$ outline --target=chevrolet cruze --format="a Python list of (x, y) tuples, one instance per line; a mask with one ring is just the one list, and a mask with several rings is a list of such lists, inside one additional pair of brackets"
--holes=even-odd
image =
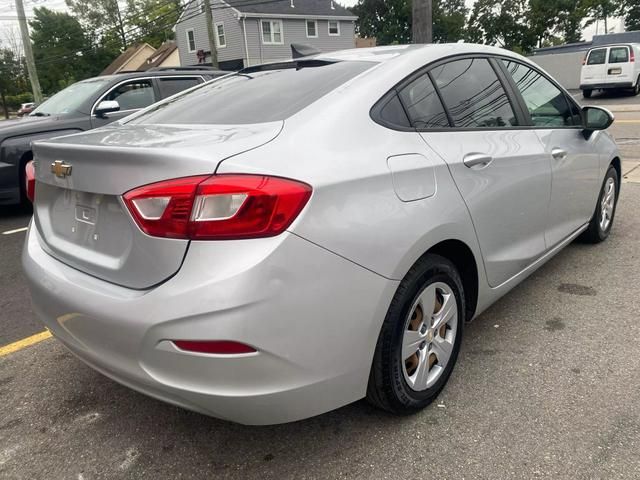
[(337, 52), (248, 68), (184, 92), (102, 129), (36, 143), (28, 180), (36, 204), (22, 258), (37, 315), (67, 348), (102, 374), (150, 396), (212, 416), (248, 424), (289, 422), (325, 412), (364, 397), (379, 407), (402, 415), (428, 406), (443, 388), (454, 367), (465, 325), (574, 239), (602, 242), (611, 231), (620, 185), (620, 158), (613, 139), (605, 130), (614, 120), (608, 111), (595, 107), (580, 107), (562, 87), (528, 59), (501, 49), (467, 44), (398, 46)]

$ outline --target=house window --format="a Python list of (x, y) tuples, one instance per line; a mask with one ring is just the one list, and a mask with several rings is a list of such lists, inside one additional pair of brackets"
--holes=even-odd
[(306, 23), (306, 34), (307, 38), (316, 38), (318, 37), (317, 28), (317, 21), (313, 20), (307, 20)]
[(283, 28), (281, 20), (262, 20), (261, 22), (262, 36), (263, 44), (283, 44)]
[(187, 39), (188, 45), (189, 53), (192, 53), (196, 51), (196, 45), (195, 41), (194, 30), (189, 28), (186, 32)]
[(328, 34), (331, 36), (339, 36), (340, 34), (340, 25), (339, 21), (329, 21), (328, 24)]
[(219, 22), (215, 24), (216, 35), (217, 39), (217, 46), (218, 48), (222, 48), (226, 47), (226, 38), (225, 33), (224, 26), (223, 22)]

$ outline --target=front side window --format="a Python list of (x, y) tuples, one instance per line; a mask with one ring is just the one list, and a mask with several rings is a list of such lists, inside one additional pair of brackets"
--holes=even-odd
[(628, 47), (611, 47), (609, 55), (609, 63), (625, 63), (629, 61), (629, 52)]
[(340, 34), (340, 25), (339, 21), (329, 21), (328, 24), (328, 34), (331, 36), (339, 36)]
[(317, 22), (313, 20), (307, 20), (306, 23), (306, 29), (307, 37), (310, 38), (316, 38), (318, 37), (317, 30)]
[(595, 65), (604, 64), (606, 60), (606, 49), (597, 49), (591, 51), (588, 56), (587, 65)]
[(483, 58), (472, 58), (448, 62), (431, 70), (430, 74), (438, 89), (455, 127), (464, 128), (495, 128), (517, 126), (518, 122), (508, 97), (502, 85), (488, 60)]
[(278, 20), (262, 20), (261, 23), (263, 44), (283, 44), (282, 27), (282, 21)]
[(224, 25), (222, 22), (215, 24), (216, 30), (217, 43), (217, 47), (222, 48), (226, 47), (226, 38), (225, 34)]
[(196, 45), (195, 41), (194, 30), (190, 29), (186, 31), (187, 38), (189, 51), (191, 53), (196, 51)]
[(136, 80), (124, 83), (111, 90), (102, 100), (117, 101), (120, 106), (120, 111), (134, 110), (144, 108), (154, 103), (156, 101), (151, 79), (145, 80)]
[(301, 65), (297, 62), (287, 62), (279, 64), (272, 69), (254, 71), (247, 69), (201, 85), (172, 99), (159, 103), (132, 120), (131, 123), (150, 124), (193, 124), (226, 125), (251, 124), (284, 120), (321, 98), (353, 78), (374, 66), (375, 62), (357, 61), (342, 61), (324, 64)]
[(549, 80), (534, 70), (518, 62), (502, 60), (515, 83), (524, 100), (534, 126), (549, 127), (558, 127), (580, 125), (581, 121), (576, 118), (575, 109), (573, 112), (565, 94)]
[(424, 74), (413, 81), (399, 92), (399, 96), (405, 108), (413, 127), (421, 129), (446, 128), (450, 126), (446, 113), (430, 79), (428, 74)]

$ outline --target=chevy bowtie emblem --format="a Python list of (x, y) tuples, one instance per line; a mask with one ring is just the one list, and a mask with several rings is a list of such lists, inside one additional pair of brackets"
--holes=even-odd
[(60, 160), (55, 160), (51, 165), (51, 171), (55, 176), (60, 178), (64, 178), (71, 175), (72, 166), (67, 164)]

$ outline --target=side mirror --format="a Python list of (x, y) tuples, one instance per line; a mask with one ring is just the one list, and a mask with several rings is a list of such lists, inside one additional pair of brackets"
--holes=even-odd
[(615, 117), (610, 111), (604, 108), (596, 106), (583, 106), (584, 129), (588, 131), (605, 130), (614, 122)]
[(120, 106), (118, 102), (114, 100), (106, 100), (100, 102), (95, 108), (94, 112), (96, 116), (101, 117), (108, 113), (115, 112), (120, 110)]

